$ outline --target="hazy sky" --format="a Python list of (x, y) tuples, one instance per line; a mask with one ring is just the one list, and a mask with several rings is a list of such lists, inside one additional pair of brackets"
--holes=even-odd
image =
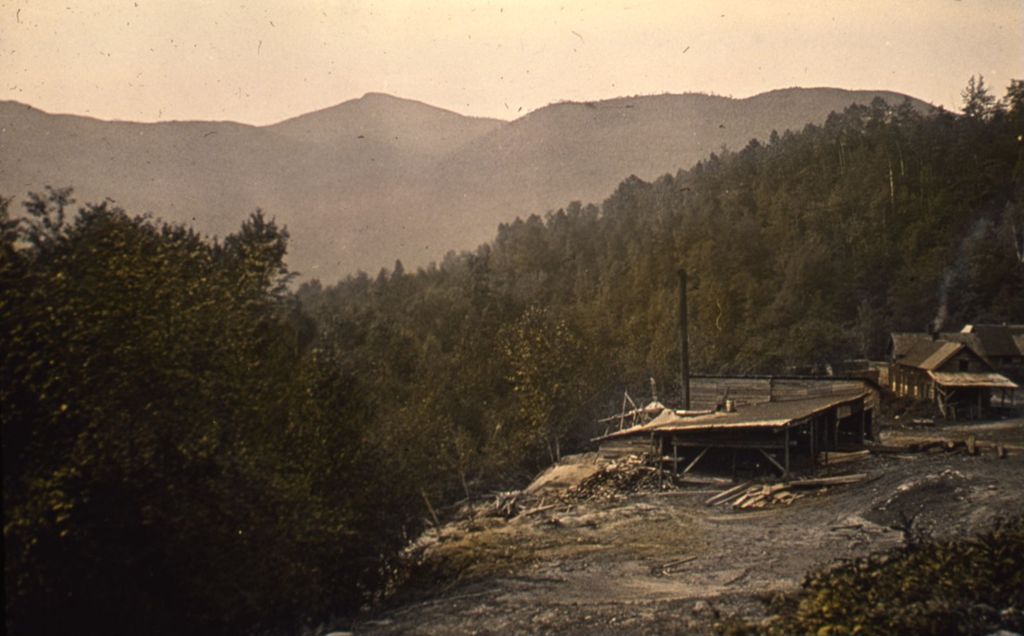
[(959, 92), (971, 74), (982, 73), (999, 97), (1011, 78), (1024, 78), (1024, 0), (770, 1), (643, 0), (564, 2), (556, 0), (446, 1), (147, 0), (0, 0), (0, 98), (25, 102), (51, 112), (86, 114), (110, 120), (226, 119), (263, 125), (379, 90), (465, 113), (509, 119), (554, 101), (602, 99), (622, 95), (696, 91), (741, 97), (791, 85), (900, 90), (949, 109), (959, 108)]

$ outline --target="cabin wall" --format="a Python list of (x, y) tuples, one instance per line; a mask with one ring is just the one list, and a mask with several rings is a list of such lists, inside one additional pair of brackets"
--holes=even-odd
[(943, 372), (959, 372), (986, 373), (991, 371), (991, 366), (970, 351), (971, 350), (965, 348), (957, 353), (935, 370)]

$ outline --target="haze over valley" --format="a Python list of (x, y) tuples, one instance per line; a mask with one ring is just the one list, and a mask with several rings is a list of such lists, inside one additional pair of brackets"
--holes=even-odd
[(798, 130), (808, 123), (822, 124), (830, 112), (880, 97), (894, 107), (909, 98), (920, 111), (930, 110), (925, 103), (891, 91), (789, 88), (741, 99), (695, 94), (629, 97), (593, 102), (552, 104), (511, 121), (471, 117), (377, 92), (321, 110), (262, 127), (226, 122), (113, 123), (80, 116), (48, 114), (18, 102), (0, 102), (0, 141), (5, 159), (0, 164), (0, 194), (19, 197), (47, 186), (73, 186), (78, 202), (111, 199), (133, 213), (149, 212), (166, 221), (185, 222), (208, 234), (225, 236), (258, 207), (287, 226), (292, 235), (287, 264), (304, 278), (331, 282), (361, 269), (372, 274), (400, 259), (408, 269), (439, 260), (450, 250), (471, 249), (493, 237), (497, 224), (563, 207), (573, 200), (600, 203), (629, 174), (648, 180), (687, 168), (724, 147), (737, 152), (753, 139), (766, 140), (772, 131)]

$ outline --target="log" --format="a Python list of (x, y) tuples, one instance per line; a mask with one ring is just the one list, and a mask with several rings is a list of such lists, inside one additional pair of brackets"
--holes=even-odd
[(839, 464), (862, 460), (870, 456), (872, 452), (868, 450), (859, 451), (846, 453), (829, 453), (828, 465), (832, 466)]
[(712, 505), (720, 502), (735, 494), (739, 493), (750, 487), (752, 482), (748, 481), (729, 488), (714, 495), (706, 500), (706, 505)]
[(741, 492), (734, 493), (715, 503), (714, 506), (720, 506), (734, 501), (738, 498), (746, 494), (746, 491), (739, 491)]
[(542, 505), (522, 512), (519, 516), (524, 517), (528, 516), (549, 510), (553, 509), (563, 504), (557, 503), (555, 504)]
[(746, 499), (742, 504), (734, 504), (734, 507), (737, 507), (741, 509), (746, 509), (757, 505), (764, 502), (768, 495), (761, 493), (763, 494), (758, 494)]
[(872, 453), (881, 454), (898, 454), (927, 452), (933, 450), (943, 450), (950, 451), (955, 450), (961, 443), (952, 441), (938, 440), (929, 440), (931, 441), (913, 442), (897, 445), (889, 445), (873, 444), (868, 446), (868, 451)]
[(698, 558), (697, 556), (690, 556), (668, 562), (662, 565), (661, 568), (664, 571), (676, 566), (684, 564), (694, 560)]
[(912, 445), (894, 445), (873, 444), (869, 445), (866, 445), (869, 452), (875, 454), (900, 454), (914, 452), (916, 451), (910, 447)]
[(966, 448), (968, 455), (973, 456), (977, 454), (978, 450), (977, 440), (974, 434), (968, 436), (966, 443)]
[(840, 485), (848, 483), (857, 483), (867, 478), (867, 473), (863, 472), (860, 472), (849, 475), (838, 475), (834, 477), (819, 477), (812, 479), (801, 479), (798, 481), (791, 481), (785, 484), (788, 487), (794, 487), (794, 489), (815, 489), (824, 485)]

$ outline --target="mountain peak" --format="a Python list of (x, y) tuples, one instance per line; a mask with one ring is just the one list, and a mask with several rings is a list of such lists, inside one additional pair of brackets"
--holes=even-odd
[(375, 91), (371, 91), (363, 94), (357, 101), (386, 101), (407, 102), (420, 103), (413, 100), (403, 98), (382, 92)]

